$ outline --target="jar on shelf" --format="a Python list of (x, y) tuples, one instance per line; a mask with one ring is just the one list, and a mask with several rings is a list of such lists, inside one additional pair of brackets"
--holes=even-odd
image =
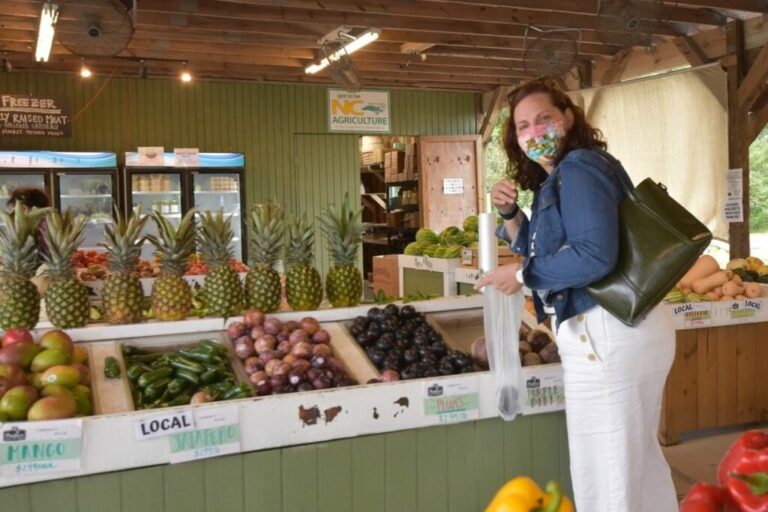
[(170, 203), (170, 212), (168, 212), (172, 214), (176, 214), (180, 213), (180, 208), (178, 202), (175, 200), (171, 200)]
[(170, 201), (161, 201), (161, 213), (166, 214), (170, 214), (171, 210)]
[(157, 212), (161, 212), (162, 210), (162, 201), (156, 200), (152, 202), (152, 210)]

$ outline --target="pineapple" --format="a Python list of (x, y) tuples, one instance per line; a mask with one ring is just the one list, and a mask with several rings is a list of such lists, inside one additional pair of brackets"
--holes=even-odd
[(156, 210), (151, 213), (152, 219), (156, 223), (159, 235), (148, 235), (147, 239), (156, 247), (155, 255), (158, 259), (160, 267), (160, 275), (153, 285), (151, 301), (153, 314), (159, 320), (167, 321), (182, 320), (188, 315), (192, 305), (192, 294), (189, 284), (183, 277), (186, 266), (187, 260), (193, 253), (195, 249), (195, 238), (194, 209), (184, 215), (177, 229)]
[(295, 310), (313, 310), (317, 309), (322, 300), (323, 294), (321, 276), (313, 265), (314, 227), (306, 221), (306, 215), (294, 220), (289, 227), (288, 236), (288, 248), (287, 255), (288, 269), (286, 273), (286, 298), (291, 308)]
[(143, 297), (143, 289), (136, 271), (144, 238), (139, 236), (149, 216), (141, 216), (141, 210), (139, 206), (128, 219), (116, 210), (117, 221), (106, 225), (105, 232), (109, 244), (102, 244), (110, 255), (107, 263), (109, 274), (102, 289), (102, 299), (106, 322), (112, 324), (136, 323), (142, 321)]
[(202, 213), (200, 225), (198, 232), (198, 242), (201, 255), (210, 270), (205, 280), (203, 288), (203, 296), (210, 316), (227, 317), (241, 314), (244, 307), (244, 297), (243, 288), (238, 275), (229, 265), (229, 261), (232, 257), (232, 252), (230, 244), (234, 236), (230, 225), (230, 218), (225, 218), (221, 210), (214, 214), (209, 211)]
[(360, 220), (361, 210), (352, 211), (349, 204), (349, 196), (345, 195), (344, 203), (340, 209), (329, 208), (323, 211), (320, 217), (321, 227), (326, 237), (334, 264), (330, 269), (326, 277), (326, 294), (331, 304), (335, 307), (347, 307), (357, 305), (361, 299), (362, 291), (362, 276), (356, 265), (357, 252), (361, 242), (364, 226)]
[(87, 218), (83, 216), (76, 217), (69, 208), (64, 214), (54, 210), (48, 216), (44, 237), (49, 253), (41, 255), (48, 267), (47, 274), (50, 283), (45, 292), (45, 301), (48, 318), (57, 328), (72, 328), (85, 326), (90, 316), (90, 301), (88, 288), (76, 278), (73, 266), (73, 257), (78, 247), (82, 243)]
[(38, 323), (40, 310), (40, 295), (36, 287), (31, 281), (39, 265), (39, 258), (37, 236), (39, 224), (50, 209), (35, 209), (25, 212), (21, 203), (17, 202), (14, 212), (10, 214), (0, 210), (0, 220), (4, 225), (0, 230), (0, 328), (7, 330), (14, 328), (31, 329)]
[(274, 266), (284, 246), (284, 227), (283, 210), (279, 205), (272, 203), (256, 205), (250, 213), (248, 220), (251, 233), (250, 247), (253, 262), (245, 280), (245, 293), (246, 303), (249, 308), (255, 308), (267, 313), (274, 311), (279, 307), (281, 292), (281, 286), (280, 277)]

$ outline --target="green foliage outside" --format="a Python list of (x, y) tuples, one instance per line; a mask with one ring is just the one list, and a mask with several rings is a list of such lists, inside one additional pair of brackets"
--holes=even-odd
[[(491, 141), (486, 145), (485, 152), (486, 188), (489, 193), (495, 184), (503, 177), (509, 177), (509, 162), (503, 147), (503, 136), (504, 130), (509, 114), (509, 109), (505, 107), (501, 110), (495, 127), (493, 131)], [(529, 191), (521, 191), (519, 195), (519, 205), (524, 208), (529, 208), (532, 202), (533, 194)]]
[(763, 233), (768, 232), (768, 127), (766, 127), (750, 146), (749, 154), (750, 158), (750, 182), (749, 186), (750, 196), (750, 233)]

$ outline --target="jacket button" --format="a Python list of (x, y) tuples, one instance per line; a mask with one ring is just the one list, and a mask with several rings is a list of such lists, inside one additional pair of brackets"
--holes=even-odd
[(593, 362), (595, 362), (597, 359), (595, 355), (596, 354), (589, 354), (588, 357), (589, 360)]
[(585, 315), (581, 314), (579, 316), (578, 314), (577, 320), (580, 322), (584, 321), (584, 316)]
[(586, 343), (588, 339), (586, 335), (582, 334), (580, 337), (581, 342), (582, 342)]
[(556, 297), (556, 300), (560, 300), (559, 301), (563, 300), (563, 296), (562, 294), (558, 294)]

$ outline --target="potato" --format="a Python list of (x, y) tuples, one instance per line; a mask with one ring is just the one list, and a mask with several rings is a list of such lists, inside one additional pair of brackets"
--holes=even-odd
[(537, 353), (552, 341), (548, 334), (542, 331), (538, 330), (532, 330), (528, 335), (527, 340), (530, 344), (533, 351)]
[(539, 354), (532, 352), (528, 352), (522, 359), (522, 366), (529, 366), (540, 365), (542, 364), (542, 360)]
[(556, 343), (551, 342), (543, 348), (539, 353), (543, 363), (548, 364), (553, 363), (557, 363), (561, 362)]
[(521, 359), (527, 354), (531, 352), (532, 352), (532, 348), (530, 344), (526, 341), (520, 341), (519, 344), (519, 350)]

